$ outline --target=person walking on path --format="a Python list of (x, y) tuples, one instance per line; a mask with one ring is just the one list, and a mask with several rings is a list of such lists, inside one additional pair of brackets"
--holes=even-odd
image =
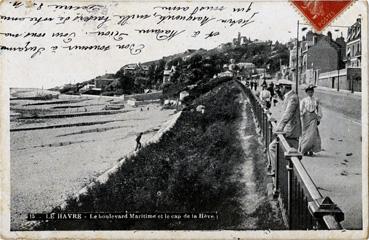
[(305, 91), (308, 96), (302, 99), (300, 106), (300, 111), (302, 118), (302, 135), (300, 143), (300, 152), (305, 155), (312, 156), (314, 152), (321, 152), (321, 140), (318, 128), (322, 117), (322, 113), (321, 108), (319, 105), (319, 101), (314, 96), (314, 90), (315, 86), (313, 84), (309, 84), (305, 89)]
[(141, 141), (142, 133), (141, 131), (137, 136), (136, 139), (136, 146), (135, 151), (136, 151), (142, 148), (142, 145), (140, 141)]
[(271, 105), (270, 101), (271, 103), (271, 94), (269, 90), (267, 90), (267, 85), (266, 83), (262, 85), (262, 91), (260, 93), (260, 99), (263, 105), (268, 109), (269, 109)]
[[(292, 88), (292, 82), (287, 80), (280, 80), (279, 83), (281, 94), (283, 94), (283, 113), (281, 118), (278, 122), (274, 134), (283, 133), (289, 145), (297, 150), (299, 146), (299, 138), (301, 135), (301, 124), (299, 104), (299, 99), (296, 93)], [(272, 165), (272, 163), (275, 163), (278, 149), (277, 148), (277, 140), (276, 138), (269, 144), (269, 158), (268, 167), (272, 167), (272, 175), (275, 169)]]

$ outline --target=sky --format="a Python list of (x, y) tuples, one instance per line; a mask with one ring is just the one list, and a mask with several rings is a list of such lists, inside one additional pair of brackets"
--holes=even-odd
[[(216, 22), (206, 24), (202, 27), (197, 23), (187, 23), (166, 21), (157, 26), (153, 20), (137, 22), (132, 20), (127, 25), (119, 26), (110, 22), (104, 25), (99, 31), (116, 31), (128, 33), (130, 35), (120, 42), (115, 41), (110, 37), (97, 37), (89, 32), (97, 31), (96, 24), (70, 23), (56, 25), (44, 22), (35, 25), (18, 22), (0, 21), (2, 33), (46, 32), (46, 38), (19, 38), (7, 37), (3, 34), (0, 35), (1, 45), (10, 46), (24, 46), (27, 41), (33, 46), (45, 47), (47, 50), (31, 59), (29, 52), (18, 53), (14, 52), (0, 52), (3, 78), (9, 87), (22, 87), (49, 88), (69, 83), (85, 81), (106, 73), (114, 73), (126, 64), (159, 59), (164, 56), (185, 51), (186, 49), (213, 48), (222, 43), (230, 42), (239, 33), (252, 39), (269, 40), (285, 42), (296, 36), (297, 21), (306, 22), (287, 1), (261, 2), (253, 2), (250, 12), (239, 14), (232, 14), (232, 7), (248, 7), (251, 2), (224, 2), (218, 1), (197, 3), (193, 2), (151, 2), (147, 1), (138, 3), (128, 2), (92, 2), (96, 4), (103, 4), (109, 6), (104, 14), (109, 16), (116, 15), (153, 13), (153, 6), (188, 6), (191, 10), (196, 6), (224, 6), (226, 10), (221, 12), (209, 12), (208, 15), (223, 18), (248, 18), (254, 13), (254, 22), (243, 27), (237, 26), (230, 26)], [(126, 50), (112, 50), (104, 52), (92, 51), (68, 51), (59, 47), (78, 44), (118, 44), (116, 43), (133, 44), (145, 44), (141, 54), (132, 55)], [(0, 8), (0, 15), (13, 16), (45, 16), (56, 17), (74, 15), (69, 11), (51, 10), (51, 9), (40, 11), (35, 8), (20, 8), (16, 9), (4, 4)], [(158, 41), (151, 35), (139, 35), (133, 30), (147, 28), (159, 28), (186, 31), (169, 41)], [(348, 26), (354, 23), (359, 14), (364, 14), (365, 9), (360, 1), (356, 3), (331, 24), (339, 26)], [(67, 44), (63, 43), (62, 39), (49, 37), (54, 32), (75, 32), (77, 37)], [(347, 34), (347, 28), (329, 27), (324, 33), (328, 30), (332, 31), (334, 38), (342, 34), (345, 38)], [(219, 35), (205, 40), (203, 34), (219, 30)], [(190, 36), (193, 31), (201, 30), (201, 34), (196, 39)], [(59, 46), (58, 50), (54, 52), (50, 51), (50, 46)], [(72, 4), (68, 1), (58, 2), (54, 1), (53, 4)], [(80, 11), (80, 15), (89, 15), (84, 11)], [(159, 13), (169, 13), (158, 9)], [(45, 5), (52, 3), (44, 1)], [(81, 6), (87, 4), (81, 2)]]

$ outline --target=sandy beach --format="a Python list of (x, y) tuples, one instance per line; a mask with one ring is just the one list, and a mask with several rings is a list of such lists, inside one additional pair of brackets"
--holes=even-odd
[[(138, 132), (144, 132), (142, 139), (143, 143), (154, 135), (171, 116), (175, 110), (162, 110), (160, 104), (150, 103), (136, 107), (132, 107), (125, 104), (123, 109), (115, 110), (105, 110), (106, 106), (123, 104), (122, 98), (60, 95), (58, 99), (44, 101), (36, 100), (11, 100), (11, 163), (11, 230), (18, 230), (25, 222), (27, 213), (38, 213), (48, 211), (62, 203), (65, 198), (75, 193), (105, 171), (113, 166), (125, 155), (133, 150), (135, 146), (135, 137)], [(82, 115), (91, 113), (94, 115)]]

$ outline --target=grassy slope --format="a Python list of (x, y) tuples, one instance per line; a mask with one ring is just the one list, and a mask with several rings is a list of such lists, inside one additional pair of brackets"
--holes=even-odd
[[(105, 184), (96, 186), (78, 200), (70, 199), (66, 212), (121, 212), (125, 211), (156, 212), (204, 212), (217, 211), (219, 215), (219, 220), (198, 221), (194, 220), (182, 221), (152, 221), (148, 220), (136, 222), (132, 221), (111, 221), (49, 222), (41, 225), (39, 229), (183, 229), (226, 229), (237, 228), (243, 217), (239, 199), (243, 187), (233, 175), (234, 169), (242, 163), (242, 148), (234, 136), (237, 131), (235, 121), (240, 115), (239, 90), (234, 83), (228, 81), (193, 100), (187, 111), (184, 111), (173, 128), (165, 134), (160, 142), (148, 146), (141, 150), (138, 155), (127, 160), (123, 165)], [(206, 105), (205, 115), (192, 110), (199, 104)]]

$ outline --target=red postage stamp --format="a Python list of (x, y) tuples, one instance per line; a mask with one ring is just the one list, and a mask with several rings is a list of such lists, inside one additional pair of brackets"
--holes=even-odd
[(352, 4), (353, 0), (326, 1), (322, 0), (291, 0), (292, 4), (307, 18), (312, 25), (317, 31), (321, 31), (330, 23), (344, 10)]

